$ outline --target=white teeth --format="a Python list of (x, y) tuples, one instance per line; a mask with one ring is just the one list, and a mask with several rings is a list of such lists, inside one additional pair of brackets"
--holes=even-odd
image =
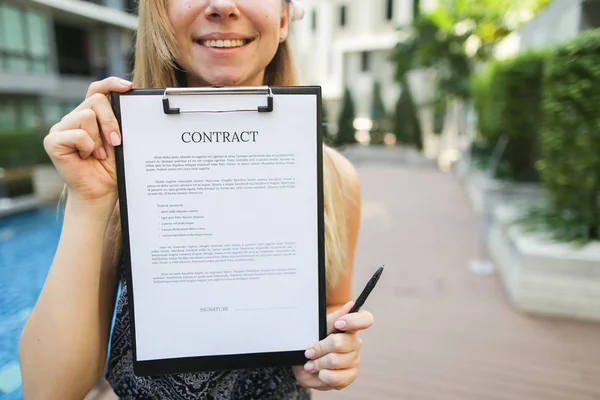
[(246, 40), (240, 39), (242, 40), (204, 40), (201, 42), (203, 46), (210, 47), (221, 48), (240, 47), (246, 44), (248, 40)]

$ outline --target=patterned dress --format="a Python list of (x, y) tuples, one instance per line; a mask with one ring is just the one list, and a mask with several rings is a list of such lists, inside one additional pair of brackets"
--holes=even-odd
[(116, 395), (125, 400), (139, 399), (166, 400), (193, 399), (224, 400), (307, 400), (311, 398), (310, 391), (301, 387), (296, 380), (291, 367), (267, 368), (182, 374), (151, 377), (140, 377), (133, 374), (132, 344), (129, 326), (129, 316), (127, 294), (127, 284), (122, 273), (121, 279), (122, 289), (118, 300), (116, 318), (106, 376)]

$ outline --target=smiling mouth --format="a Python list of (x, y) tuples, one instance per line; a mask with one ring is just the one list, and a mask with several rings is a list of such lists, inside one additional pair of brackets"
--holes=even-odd
[(227, 39), (223, 40), (197, 40), (196, 43), (208, 48), (235, 48), (242, 47), (251, 42), (252, 39)]

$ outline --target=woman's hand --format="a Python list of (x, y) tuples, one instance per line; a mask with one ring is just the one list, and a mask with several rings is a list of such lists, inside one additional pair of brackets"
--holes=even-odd
[[(360, 350), (362, 346), (362, 341), (356, 333), (361, 330), (368, 329), (374, 322), (372, 314), (366, 311), (348, 314), (354, 303), (350, 302), (339, 310), (328, 315), (327, 322), (329, 335), (321, 341), (309, 347), (305, 354), (309, 361), (303, 366), (295, 366), (293, 369), (297, 380), (302, 387), (320, 390), (342, 389), (348, 386), (356, 379), (360, 357)], [(344, 333), (333, 333), (335, 329), (340, 329)]]
[(108, 95), (111, 91), (124, 92), (132, 89), (132, 83), (116, 77), (112, 77), (95, 82), (90, 85), (84, 101), (76, 108), (51, 128), (49, 133), (44, 139), (44, 147), (54, 165), (68, 187), (70, 196), (84, 203), (103, 203), (107, 200), (111, 200), (113, 207), (117, 197), (116, 184), (116, 166), (113, 148), (121, 143), (121, 135), (117, 120), (112, 110)]

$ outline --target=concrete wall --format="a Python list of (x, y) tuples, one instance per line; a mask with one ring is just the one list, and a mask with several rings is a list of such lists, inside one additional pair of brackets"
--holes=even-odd
[(507, 58), (524, 51), (543, 48), (563, 42), (575, 36), (583, 30), (600, 26), (600, 3), (594, 0), (552, 0), (538, 15), (519, 30), (511, 34), (498, 45), (495, 51), (498, 58)]
[(539, 48), (558, 43), (576, 36), (581, 29), (581, 0), (554, 0), (532, 20), (520, 30), (520, 43), (522, 51), (535, 48)]

